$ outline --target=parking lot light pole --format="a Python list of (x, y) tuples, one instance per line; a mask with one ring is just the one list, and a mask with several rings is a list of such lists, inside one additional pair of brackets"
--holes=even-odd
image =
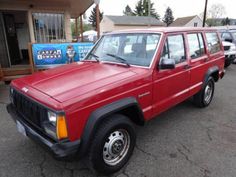
[(208, 0), (205, 0), (205, 5), (204, 12), (203, 23), (203, 27), (205, 27), (206, 19), (207, 10)]

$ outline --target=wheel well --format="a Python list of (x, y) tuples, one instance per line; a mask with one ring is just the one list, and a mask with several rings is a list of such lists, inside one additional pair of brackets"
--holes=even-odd
[(218, 71), (214, 71), (210, 76), (212, 76), (215, 82), (217, 82), (219, 79), (219, 75)]
[(139, 108), (135, 105), (133, 105), (116, 112), (116, 114), (122, 114), (126, 116), (131, 119), (131, 121), (138, 125), (144, 125), (144, 122), (143, 115), (141, 115)]

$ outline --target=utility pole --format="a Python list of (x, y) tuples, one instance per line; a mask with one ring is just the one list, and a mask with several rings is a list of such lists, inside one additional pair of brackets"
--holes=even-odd
[(207, 10), (208, 0), (205, 0), (205, 5), (204, 12), (203, 23), (203, 27), (205, 27), (206, 20)]

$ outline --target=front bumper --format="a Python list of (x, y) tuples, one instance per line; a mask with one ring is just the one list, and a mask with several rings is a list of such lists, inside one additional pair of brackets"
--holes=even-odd
[(231, 63), (235, 60), (236, 56), (235, 54), (230, 54), (232, 55), (228, 54), (230, 55), (225, 55), (225, 59), (226, 61)]
[(25, 121), (24, 120), (17, 112), (14, 105), (12, 104), (8, 104), (7, 106), (7, 110), (9, 114), (10, 114), (14, 121), (18, 121), (24, 127), (26, 135), (30, 138), (44, 147), (48, 150), (53, 153), (54, 157), (59, 159), (63, 158), (67, 158), (74, 157), (78, 152), (80, 144), (80, 140), (74, 141), (75, 142), (66, 141), (60, 142), (56, 142), (52, 140), (42, 133), (36, 130), (35, 130)]

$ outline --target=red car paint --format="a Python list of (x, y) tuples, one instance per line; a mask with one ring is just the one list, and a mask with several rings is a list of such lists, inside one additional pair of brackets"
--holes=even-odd
[[(127, 68), (120, 64), (113, 64), (90, 62), (80, 62), (67, 65), (41, 72), (19, 79), (13, 81), (11, 86), (35, 100), (48, 107), (58, 111), (63, 110), (65, 113), (67, 121), (67, 127), (70, 141), (74, 141), (80, 138), (86, 123), (91, 113), (98, 108), (120, 99), (132, 96), (136, 98), (144, 114), (145, 120), (149, 120), (162, 112), (192, 96), (200, 90), (202, 86), (205, 74), (210, 67), (215, 66), (219, 67), (219, 75), (223, 74), (224, 66), (224, 54), (222, 44), (221, 49), (218, 53), (211, 55), (208, 50), (206, 42), (206, 37), (204, 31), (216, 31), (211, 29), (185, 28), (158, 28), (160, 29), (140, 30), (124, 31), (121, 33), (133, 33), (137, 32), (148, 33), (161, 33), (162, 35), (154, 59), (150, 68), (132, 66)], [(187, 53), (187, 61), (176, 65), (175, 69), (161, 70), (157, 68), (160, 59), (161, 53), (166, 37), (172, 34), (183, 34), (185, 38), (185, 45)], [(186, 39), (186, 33), (202, 32), (204, 37), (206, 54), (198, 59), (190, 60), (190, 55), (188, 51), (189, 47), (188, 43)], [(25, 93), (22, 90), (23, 87), (27, 87), (29, 92)]]

